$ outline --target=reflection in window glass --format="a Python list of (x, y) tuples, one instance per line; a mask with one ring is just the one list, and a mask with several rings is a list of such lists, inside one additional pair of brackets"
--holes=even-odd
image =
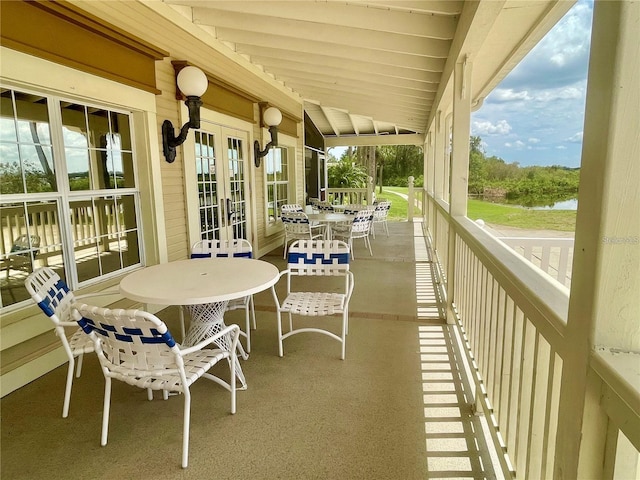
[(267, 207), (268, 215), (267, 222), (273, 225), (280, 216), (280, 207), (285, 204), (293, 203), (289, 201), (288, 159), (288, 152), (286, 148), (279, 147), (270, 149), (265, 161), (267, 193)]
[(70, 188), (72, 191), (99, 189), (133, 188), (135, 184), (131, 139), (128, 116), (122, 114), (68, 103), (63, 110), (64, 139)]
[[(84, 282), (141, 263), (139, 236), (138, 194), (135, 178), (130, 115), (45, 96), (4, 89), (0, 94), (0, 192), (4, 195), (0, 202), (0, 274), (1, 308), (19, 303), (29, 298), (23, 285), (25, 276), (34, 269), (45, 265), (51, 267), (75, 290)], [(68, 171), (68, 184), (56, 181), (55, 171)], [(49, 123), (49, 111), (52, 107), (59, 110)], [(61, 139), (63, 145), (52, 145), (52, 139)], [(66, 276), (65, 266), (76, 271)], [(103, 189), (113, 190), (114, 194), (104, 195)], [(12, 194), (10, 203), (5, 200), (4, 194)], [(54, 157), (54, 152), (63, 152), (61, 158)]]
[(53, 201), (41, 202), (19, 202), (0, 205), (0, 266), (2, 307), (31, 298), (24, 287), (25, 277), (36, 268), (47, 265), (55, 269), (65, 279), (61, 236), (58, 219), (57, 203)]
[(57, 191), (47, 105), (47, 99), (39, 95), (29, 95), (9, 90), (2, 91), (1, 103), (0, 140), (0, 191), (4, 194), (12, 194), (50, 192)]

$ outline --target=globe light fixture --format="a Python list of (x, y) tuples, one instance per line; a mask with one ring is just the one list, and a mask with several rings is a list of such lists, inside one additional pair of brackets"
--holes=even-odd
[(268, 127), (271, 139), (269, 143), (265, 146), (264, 150), (260, 150), (260, 144), (258, 140), (254, 140), (254, 158), (255, 166), (259, 167), (261, 163), (261, 159), (268, 153), (269, 149), (278, 145), (277, 137), (278, 133), (278, 126), (282, 120), (282, 113), (275, 107), (269, 107), (262, 112), (262, 124)]
[(162, 125), (163, 151), (166, 161), (170, 163), (174, 162), (176, 155), (176, 147), (182, 144), (186, 139), (189, 128), (200, 129), (200, 106), (202, 105), (201, 96), (206, 92), (208, 85), (208, 80), (204, 72), (195, 66), (186, 66), (178, 72), (177, 80), (178, 88), (186, 97), (185, 103), (189, 112), (189, 121), (183, 125), (178, 136), (175, 135), (175, 130), (171, 121), (165, 120)]

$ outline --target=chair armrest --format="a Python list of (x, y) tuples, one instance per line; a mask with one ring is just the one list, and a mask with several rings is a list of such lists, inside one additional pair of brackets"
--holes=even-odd
[(353, 291), (354, 285), (354, 276), (352, 272), (348, 271), (347, 273), (349, 280), (348, 290), (347, 295), (347, 302), (349, 302), (351, 296)]
[(228, 334), (232, 334), (232, 344), (229, 352), (235, 352), (239, 336), (240, 329), (237, 324), (233, 324), (228, 326), (219, 332), (212, 336), (207, 338), (193, 346), (186, 348), (180, 348), (179, 352), (181, 356), (184, 356), (194, 352), (202, 350), (205, 347), (211, 344), (216, 340)]

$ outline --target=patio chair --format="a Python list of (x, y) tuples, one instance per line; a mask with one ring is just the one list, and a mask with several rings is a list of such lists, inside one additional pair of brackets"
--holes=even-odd
[(371, 229), (374, 240), (375, 238), (375, 226), (378, 222), (382, 224), (386, 233), (387, 237), (389, 237), (389, 234), (387, 220), (388, 215), (391, 205), (391, 201), (380, 201), (375, 205), (375, 209), (374, 213), (373, 222)]
[(333, 205), (327, 202), (318, 202), (316, 205), (318, 211), (327, 213), (328, 212), (330, 213), (335, 211)]
[(285, 232), (285, 236), (283, 248), (283, 258), (287, 258), (288, 245), (290, 241), (298, 240), (322, 238), (324, 234), (322, 233), (315, 234), (312, 229), (307, 215), (303, 212), (291, 212), (287, 213), (283, 213), (281, 217)]
[[(153, 390), (161, 390), (166, 400), (169, 392), (184, 394), (182, 468), (188, 467), (188, 458), (191, 397), (189, 387), (202, 376), (221, 385), (231, 393), (231, 414), (236, 413), (236, 392), (235, 381), (226, 381), (207, 372), (222, 359), (228, 359), (230, 367), (230, 379), (235, 379), (236, 361), (235, 351), (239, 336), (239, 326), (231, 325), (209, 338), (189, 348), (180, 349), (164, 323), (153, 314), (139, 310), (107, 309), (76, 302), (73, 306), (73, 314), (78, 323), (91, 338), (105, 378), (105, 389), (101, 438), (101, 447), (107, 444), (111, 396), (111, 380), (116, 379), (131, 385)], [(230, 349), (205, 349), (217, 339), (227, 335), (231, 337)]]
[(32, 267), (32, 261), (38, 254), (41, 240), (39, 235), (30, 235), (22, 234), (15, 239), (10, 250), (10, 253), (6, 261), (6, 278), (9, 278), (11, 270), (19, 270), (31, 273)]
[(344, 214), (354, 215), (358, 212), (360, 211), (368, 208), (368, 206), (363, 204), (346, 204), (344, 210)]
[[(252, 247), (251, 243), (245, 239), (234, 239), (232, 240), (202, 240), (195, 243), (191, 249), (191, 258), (213, 258), (236, 257), (253, 258)], [(253, 295), (250, 295), (236, 299), (230, 300), (227, 305), (226, 311), (245, 309), (245, 331), (240, 332), (246, 339), (246, 353), (250, 352), (251, 347), (250, 332), (251, 325), (250, 318), (251, 317), (254, 331), (256, 327), (255, 310), (254, 306)], [(247, 356), (243, 354), (243, 357), (246, 361)]]
[[(304, 208), (298, 204), (286, 204), (281, 206), (281, 213), (290, 213), (305, 212)], [(324, 225), (319, 224), (318, 222), (310, 221), (310, 225), (312, 232), (316, 232), (324, 235), (325, 230)]]
[[(74, 301), (80, 298), (87, 298), (102, 295), (116, 294), (116, 291), (76, 296), (69, 289), (67, 285), (54, 270), (48, 267), (41, 267), (29, 275), (25, 281), (25, 287), (33, 300), (53, 323), (56, 334), (60, 339), (69, 362), (65, 390), (62, 417), (67, 418), (69, 411), (70, 401), (75, 363), (77, 357), (76, 378), (81, 377), (83, 355), (94, 351), (93, 343), (89, 337), (84, 334), (72, 317), (71, 312), (71, 306)], [(65, 327), (76, 327), (76, 331), (69, 339), (66, 334)]]
[(374, 213), (373, 209), (366, 208), (359, 211), (355, 214), (350, 224), (345, 228), (336, 228), (332, 229), (332, 238), (345, 241), (349, 246), (351, 252), (351, 256), (355, 259), (353, 247), (353, 240), (359, 238), (363, 238), (371, 256), (373, 255), (369, 238), (370, 231), (373, 219)]
[[(286, 277), (287, 281), (286, 297), (282, 303), (279, 301), (274, 284), (271, 290), (276, 304), (279, 356), (283, 357), (283, 340), (293, 335), (306, 332), (313, 332), (326, 335), (341, 343), (341, 359), (345, 359), (346, 341), (346, 335), (348, 331), (348, 307), (354, 285), (353, 275), (349, 268), (349, 248), (347, 244), (341, 241), (311, 240), (298, 240), (291, 245), (288, 255), (288, 268), (280, 273), (280, 277)], [(344, 279), (342, 287), (333, 288), (329, 291), (292, 291), (292, 279), (297, 276), (312, 277), (340, 277)], [(294, 329), (292, 315), (296, 315), (316, 317), (338, 315), (342, 315), (341, 332), (338, 334), (322, 328), (312, 327)], [(289, 331), (283, 335), (282, 326), (282, 313), (287, 313), (289, 317)]]
[(301, 212), (305, 212), (302, 206), (298, 204), (285, 204), (281, 206), (281, 213)]

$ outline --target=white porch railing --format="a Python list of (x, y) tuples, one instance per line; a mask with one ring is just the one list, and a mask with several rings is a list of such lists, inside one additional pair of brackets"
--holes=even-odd
[(345, 204), (371, 204), (375, 201), (373, 190), (372, 188), (326, 188), (327, 196), (327, 202), (340, 205)]
[(513, 249), (537, 267), (568, 288), (571, 283), (571, 273), (574, 239), (572, 238), (561, 238), (499, 237), (497, 238)]
[[(474, 398), (478, 407), (487, 417), (497, 449), (505, 454), (500, 459), (506, 475), (524, 479), (553, 479), (562, 370), (567, 354), (566, 322), (570, 290), (551, 279), (540, 270), (466, 217), (450, 217), (446, 203), (434, 199), (425, 193), (426, 211), (423, 223), (427, 240), (434, 252), (444, 292), (453, 292), (452, 312), (475, 386)], [(583, 455), (590, 458), (580, 460), (584, 478), (623, 478), (631, 472), (637, 472), (640, 446), (640, 394), (630, 366), (635, 354), (595, 351), (589, 363), (590, 389), (603, 400), (589, 403), (595, 411), (585, 411), (583, 426)], [(447, 262), (454, 262), (453, 278), (446, 278)]]

